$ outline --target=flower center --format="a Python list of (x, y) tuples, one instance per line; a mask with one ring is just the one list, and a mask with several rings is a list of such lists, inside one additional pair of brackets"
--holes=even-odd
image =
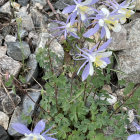
[(78, 9), (79, 7), (80, 11), (86, 13), (88, 11), (89, 7), (85, 6), (79, 6)]
[(96, 56), (95, 61), (94, 63), (96, 67), (101, 67), (99, 66), (103, 65), (103, 63), (101, 59), (102, 57), (103, 56), (100, 55)]
[(69, 22), (66, 26), (66, 30), (70, 32), (76, 32), (75, 28), (73, 28), (73, 27)]
[(120, 13), (124, 14), (126, 18), (127, 18), (131, 17), (132, 11), (124, 8), (123, 8), (119, 10), (119, 14)]
[(118, 23), (118, 21), (116, 20), (110, 20), (106, 19), (104, 20), (107, 25), (108, 25), (109, 29), (111, 29), (115, 27)]

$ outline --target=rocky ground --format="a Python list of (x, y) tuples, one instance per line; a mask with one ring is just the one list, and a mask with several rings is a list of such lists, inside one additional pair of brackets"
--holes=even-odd
[[(32, 116), (36, 109), (36, 104), (39, 102), (41, 93), (41, 87), (35, 79), (39, 79), (41, 77), (41, 73), (40, 69), (36, 60), (36, 56), (38, 49), (42, 47), (44, 48), (47, 42), (53, 37), (48, 29), (48, 28), (53, 27), (57, 27), (58, 25), (50, 20), (57, 18), (49, 4), (48, 5), (47, 0), (17, 0), (11, 3), (7, 0), (0, 0), (0, 140), (16, 139), (16, 137), (20, 135), (10, 127), (13, 122), (21, 122), (27, 125), (27, 121), (22, 121), (22, 115), (23, 111), (26, 116)], [(120, 72), (116, 73), (118, 79), (124, 79), (128, 82), (140, 83), (140, 10), (140, 0), (137, 0), (136, 9), (136, 13), (132, 16), (130, 20), (127, 24), (123, 25), (123, 28), (121, 32), (113, 34), (113, 40), (109, 48), (115, 52), (116, 52), (117, 62), (114, 67), (117, 70), (124, 72), (126, 74), (121, 74)], [(56, 62), (56, 66), (57, 72), (61, 70), (63, 64), (64, 56), (64, 52), (59, 36), (58, 40), (55, 39), (50, 45), (51, 50), (62, 60), (60, 64)], [(65, 4), (63, 3), (72, 4), (74, 0), (50, 0), (57, 13), (61, 18), (65, 19), (66, 17), (61, 13), (65, 6)], [(9, 88), (9, 90), (5, 84), (4, 85), (3, 78), (7, 79), (12, 75), (15, 77), (14, 80), (15, 89), (17, 94), (14, 94), (13, 90)], [(113, 95), (121, 94), (123, 88), (112, 91), (109, 85), (106, 85), (105, 88)], [(20, 82), (16, 79), (24, 73), (25, 80), (25, 84), (21, 86)], [(27, 109), (31, 108), (30, 113)], [(26, 64), (26, 68), (24, 68), (24, 64)], [(26, 92), (23, 88), (27, 89)], [(93, 45), (92, 43), (87, 45)], [(113, 78), (116, 79), (116, 76)]]

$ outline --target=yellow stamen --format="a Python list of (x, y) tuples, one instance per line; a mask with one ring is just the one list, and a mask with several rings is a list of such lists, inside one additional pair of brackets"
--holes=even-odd
[(33, 140), (37, 140), (36, 136), (35, 138), (34, 136)]
[(96, 67), (100, 67), (103, 63), (101, 59), (102, 57), (100, 54), (98, 57), (97, 55), (94, 63)]
[(104, 20), (107, 25), (108, 25), (109, 29), (110, 29), (114, 28), (115, 24), (116, 26), (118, 22), (117, 20), (112, 21), (114, 20)]
[(89, 7), (85, 6), (79, 6), (79, 9), (83, 12), (88, 12), (86, 11), (90, 8)]
[(132, 17), (131, 16), (131, 10), (130, 10), (123, 8), (121, 9), (126, 12), (125, 13), (126, 18)]

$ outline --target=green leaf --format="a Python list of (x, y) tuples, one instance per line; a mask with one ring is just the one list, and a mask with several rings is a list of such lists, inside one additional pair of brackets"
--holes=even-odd
[(107, 140), (102, 133), (97, 134), (96, 136), (94, 136), (92, 140)]
[(124, 90), (123, 94), (124, 92), (124, 96), (125, 95), (129, 94), (134, 87), (135, 84), (131, 82), (130, 82)]

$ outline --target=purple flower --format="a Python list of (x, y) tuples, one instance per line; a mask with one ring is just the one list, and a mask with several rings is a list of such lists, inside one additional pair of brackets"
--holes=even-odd
[(117, 14), (113, 12), (110, 13), (108, 9), (107, 8), (103, 8), (99, 11), (95, 11), (98, 13), (95, 16), (95, 17), (90, 18), (96, 20), (94, 28), (89, 29), (86, 33), (83, 34), (83, 36), (88, 38), (89, 37), (93, 35), (101, 28), (101, 40), (106, 34), (107, 39), (110, 39), (111, 37), (110, 29), (111, 30), (113, 30), (115, 32), (119, 32), (121, 30), (121, 26), (118, 19), (120, 18), (120, 15)]
[(45, 134), (52, 128), (50, 128), (44, 132), (43, 131), (45, 128), (45, 122), (42, 120), (40, 120), (36, 125), (33, 131), (30, 131), (24, 124), (18, 123), (14, 123), (12, 124), (12, 128), (16, 130), (18, 132), (26, 136), (24, 137), (26, 138), (21, 139), (24, 140), (35, 140), (33, 139), (40, 140), (57, 140), (54, 138), (48, 137), (50, 136), (55, 134), (56, 133), (50, 134)]
[(121, 25), (122, 23), (123, 25), (126, 21), (126, 18), (129, 18), (132, 14), (136, 13), (132, 10), (130, 10), (136, 6), (134, 5), (130, 6), (130, 4), (134, 1), (136, 0), (132, 0), (131, 2), (127, 2), (126, 0), (124, 1), (120, 4), (117, 3), (116, 0), (111, 1), (111, 0), (106, 1), (108, 2), (112, 5), (110, 6), (113, 10), (117, 10), (119, 14), (122, 14), (122, 18), (120, 18)]
[[(133, 134), (129, 136), (128, 136), (127, 140), (140, 140), (140, 134)], [(137, 123), (133, 122), (132, 121), (133, 127), (134, 125), (138, 132), (139, 131), (140, 133), (140, 127)]]
[(96, 3), (97, 2), (99, 1), (97, 0), (87, 0), (83, 2), (81, 1), (83, 0), (74, 0), (74, 1), (76, 5), (70, 5), (64, 9), (62, 13), (64, 14), (71, 13), (70, 17), (71, 15), (71, 21), (72, 25), (74, 23), (77, 16), (79, 15), (82, 21), (85, 21), (87, 18), (88, 14), (90, 14), (94, 13), (94, 11), (92, 7), (88, 7), (91, 5)]
[(79, 69), (77, 73), (78, 75), (79, 73), (83, 67), (85, 67), (82, 74), (82, 80), (83, 82), (86, 78), (87, 80), (88, 75), (91, 75), (91, 77), (94, 73), (93, 62), (96, 67), (105, 68), (109, 63), (110, 65), (110, 60), (109, 58), (112, 54), (112, 52), (108, 51), (109, 52), (105, 52), (108, 45), (110, 44), (111, 40), (110, 38), (107, 42), (105, 42), (96, 52), (95, 50), (99, 44), (96, 44), (93, 48), (89, 50), (85, 48), (81, 49), (77, 47), (82, 53), (81, 55), (81, 53), (76, 55), (76, 59), (74, 60), (85, 60), (85, 61)]
[(128, 140), (140, 140), (140, 134), (134, 134), (130, 135), (127, 139)]
[(55, 22), (61, 25), (62, 25), (62, 26), (54, 28), (49, 29), (51, 30), (62, 29), (61, 31), (54, 35), (57, 36), (59, 35), (59, 36), (64, 33), (65, 40), (68, 34), (69, 34), (75, 38), (78, 38), (79, 40), (79, 36), (75, 33), (77, 32), (77, 28), (74, 28), (74, 25), (69, 22), (70, 17), (69, 16), (67, 20), (65, 24), (65, 22), (57, 21), (53, 21)]

